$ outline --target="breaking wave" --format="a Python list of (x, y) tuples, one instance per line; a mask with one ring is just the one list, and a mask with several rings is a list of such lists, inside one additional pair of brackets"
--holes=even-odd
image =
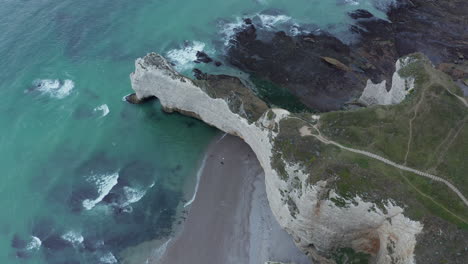
[(95, 199), (94, 200), (88, 199), (84, 200), (82, 203), (83, 207), (87, 209), (87, 210), (91, 210), (97, 204), (103, 200), (103, 199), (112, 189), (118, 182), (119, 173), (113, 173), (111, 174), (97, 175), (93, 175), (87, 179), (89, 182), (94, 183), (97, 187), (99, 196)]
[[(306, 34), (310, 33), (310, 31), (303, 29), (294, 19), (289, 16), (282, 14), (275, 14), (257, 13), (250, 16), (246, 16), (246, 18), (251, 18), (253, 25), (257, 28), (261, 28), (274, 31), (278, 30), (282, 30), (291, 36), (295, 36), (301, 34)], [(236, 34), (246, 28), (248, 25), (245, 24), (244, 19), (240, 17), (236, 17), (234, 22), (221, 22), (220, 27), (220, 34), (222, 37), (225, 46), (230, 46), (230, 41), (234, 38)]]
[(38, 237), (32, 236), (32, 238), (30, 242), (26, 245), (26, 250), (36, 250), (40, 248), (42, 244), (42, 242)]
[(69, 231), (61, 236), (61, 238), (71, 243), (75, 247), (79, 245), (84, 242), (84, 238), (79, 232), (73, 231)]
[(205, 154), (205, 156), (198, 171), (197, 172), (197, 176), (196, 174), (197, 179), (196, 180), (196, 184), (193, 196), (192, 197), (189, 201), (184, 204), (184, 208), (192, 204), (194, 201), (196, 197), (198, 191), (201, 175), (204, 169), (206, 162), (207, 157)]
[(72, 91), (75, 85), (73, 81), (69, 80), (65, 80), (63, 81), (55, 79), (44, 79), (40, 80), (36, 80), (33, 82), (33, 86), (30, 90), (36, 90), (44, 94), (46, 94), (53, 98), (62, 99), (68, 96)]
[(196, 55), (198, 51), (204, 51), (206, 44), (202, 42), (196, 41), (186, 41), (181, 48), (177, 49), (173, 49), (167, 52), (166, 56), (168, 60), (175, 64), (175, 68), (179, 71), (186, 70), (190, 68), (194, 65), (194, 61), (198, 59)]

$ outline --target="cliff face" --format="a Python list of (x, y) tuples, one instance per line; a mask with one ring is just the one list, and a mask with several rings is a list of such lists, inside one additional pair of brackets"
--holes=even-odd
[[(312, 125), (319, 122), (320, 117), (307, 114), (294, 114), (282, 109), (270, 109), (236, 78), (216, 77), (210, 76), (204, 80), (195, 81), (179, 74), (159, 55), (152, 53), (141, 59), (137, 59), (135, 72), (131, 74), (131, 82), (137, 98), (157, 97), (166, 111), (176, 111), (196, 117), (226, 132), (243, 138), (255, 153), (264, 170), (268, 199), (273, 212), (280, 225), (292, 235), (297, 245), (313, 259), (325, 263), (339, 262), (343, 255), (366, 258), (377, 263), (413, 263), (417, 236), (423, 229), (421, 222), (412, 220), (405, 216), (401, 203), (386, 195), (371, 199), (363, 193), (345, 194), (338, 179), (346, 177), (333, 171), (319, 172), (323, 165), (334, 156), (349, 155), (342, 151), (321, 142), (310, 132)], [(229, 91), (222, 88), (229, 86)], [(406, 88), (396, 87), (402, 91)]]

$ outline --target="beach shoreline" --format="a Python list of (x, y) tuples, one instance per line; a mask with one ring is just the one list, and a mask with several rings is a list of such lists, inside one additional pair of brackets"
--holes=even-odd
[(196, 264), (263, 263), (268, 260), (304, 264), (312, 262), (294, 245), (291, 237), (281, 228), (272, 214), (266, 195), (263, 171), (253, 152), (247, 144), (237, 137), (220, 135), (211, 142), (206, 151), (198, 185), (193, 202), (187, 207), (188, 211), (186, 220), (176, 236), (167, 244), (162, 257), (158, 260), (152, 260), (148, 263), (163, 264), (179, 264), (187, 263)]

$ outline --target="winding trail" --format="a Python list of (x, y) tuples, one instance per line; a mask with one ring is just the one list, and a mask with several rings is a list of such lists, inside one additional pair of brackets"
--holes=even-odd
[[(468, 200), (453, 184), (446, 180), (440, 177), (418, 170), (406, 166), (405, 167), (411, 141), (411, 136), (408, 143), (408, 147), (407, 152), (405, 158), (405, 165), (398, 164), (392, 161), (373, 153), (357, 149), (347, 147), (326, 138), (322, 135), (316, 124), (314, 124), (307, 120), (297, 117), (289, 117), (291, 118), (298, 119), (303, 121), (312, 126), (317, 132), (317, 134), (313, 134), (309, 129), (311, 128), (306, 126), (300, 129), (301, 136), (313, 136), (323, 143), (333, 145), (348, 151), (366, 156), (370, 158), (375, 159), (401, 170), (411, 172), (418, 175), (428, 178), (435, 181), (444, 183), (448, 187), (459, 196), (459, 197), (464, 203), (468, 208)], [(447, 91), (458, 99), (463, 103), (465, 107), (468, 107), (468, 103), (466, 99), (457, 95), (451, 91), (446, 86), (445, 88)], [(412, 129), (412, 121), (417, 117), (417, 111), (422, 100), (421, 99), (416, 106), (413, 118), (410, 121), (410, 133)]]
[[(310, 131), (310, 127), (305, 127), (308, 129), (308, 133), (305, 133), (303, 126), (300, 131), (302, 136), (313, 136), (323, 143), (333, 145), (345, 150), (366, 156), (370, 158), (378, 160), (389, 165), (397, 168), (401, 170), (407, 171), (430, 179), (436, 181), (444, 183), (447, 186), (454, 192), (455, 192), (468, 208), (468, 200), (453, 184), (446, 180), (440, 177), (421, 171), (408, 167), (404, 165), (398, 164), (392, 161), (382, 157), (376, 154), (361, 150), (347, 147), (340, 144), (334, 141), (328, 139), (321, 135), (321, 133), (316, 124), (311, 126), (316, 130), (318, 134), (314, 134)], [(303, 119), (297, 117), (293, 117), (301, 120), (310, 124), (310, 122)]]

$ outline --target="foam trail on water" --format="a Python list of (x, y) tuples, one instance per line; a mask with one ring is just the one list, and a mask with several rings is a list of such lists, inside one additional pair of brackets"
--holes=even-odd
[(101, 117), (105, 117), (110, 111), (108, 106), (106, 105), (108, 104), (105, 104), (101, 105), (95, 108), (94, 109), (95, 112), (99, 111), (103, 112), (102, 113)]
[(87, 210), (91, 210), (98, 203), (111, 191), (113, 187), (117, 184), (119, 175), (118, 173), (111, 173), (113, 174), (96, 175), (92, 175), (92, 176), (88, 178), (88, 181), (96, 184), (98, 191), (99, 196), (95, 199), (94, 200), (88, 199), (84, 200), (82, 204)]
[(191, 200), (184, 204), (184, 208), (192, 204), (194, 201), (196, 197), (198, 190), (200, 180), (202, 172), (203, 172), (205, 165), (207, 157), (207, 155), (206, 154), (199, 169), (196, 176), (197, 176), (197, 179), (194, 193), (192, 198), (191, 199)]
[(62, 99), (69, 95), (73, 89), (75, 85), (73, 81), (69, 80), (62, 81), (55, 79), (44, 79), (40, 80), (35, 80), (33, 83), (34, 87), (30, 90), (36, 90), (41, 92), (42, 93), (47, 94), (51, 97), (57, 98), (58, 99)]
[[(171, 240), (170, 238), (168, 241), (167, 241), (158, 248), (157, 247), (151, 255), (151, 261), (153, 262), (157, 261), (162, 258)], [(145, 263), (148, 264), (150, 263), (150, 259), (147, 259)]]

